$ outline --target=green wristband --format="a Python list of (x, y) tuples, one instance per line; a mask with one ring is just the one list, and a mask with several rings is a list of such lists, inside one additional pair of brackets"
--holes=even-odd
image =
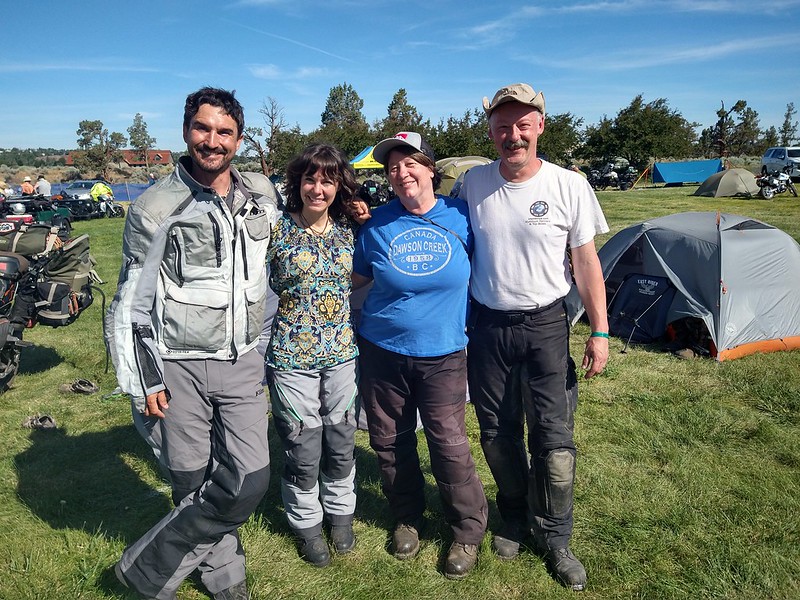
[(609, 334), (606, 332), (593, 331), (590, 336), (590, 337), (609, 338)]

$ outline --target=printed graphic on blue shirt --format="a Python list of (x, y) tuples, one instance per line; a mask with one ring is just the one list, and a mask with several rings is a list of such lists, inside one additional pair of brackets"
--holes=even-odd
[(427, 276), (435, 274), (448, 264), (452, 256), (453, 249), (449, 241), (442, 232), (429, 227), (415, 227), (396, 236), (390, 243), (389, 259), (393, 267), (400, 272), (412, 276)]

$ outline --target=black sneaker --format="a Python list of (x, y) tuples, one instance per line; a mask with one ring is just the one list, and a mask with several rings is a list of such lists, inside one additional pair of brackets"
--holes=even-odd
[(562, 548), (549, 549), (545, 555), (545, 560), (548, 567), (558, 580), (565, 586), (575, 591), (581, 591), (585, 589), (587, 581), (587, 575), (585, 569), (582, 564), (567, 547)]
[(326, 567), (330, 562), (331, 558), (328, 546), (321, 534), (314, 537), (307, 539), (301, 541), (299, 552), (302, 558), (311, 564), (318, 567)]

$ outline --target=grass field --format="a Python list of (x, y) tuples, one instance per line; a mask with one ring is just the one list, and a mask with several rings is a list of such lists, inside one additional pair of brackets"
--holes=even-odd
[[(611, 338), (611, 360), (605, 374), (582, 385), (575, 432), (579, 451), (573, 548), (590, 574), (585, 599), (784, 599), (800, 597), (800, 351), (753, 356), (718, 364), (710, 360), (681, 361), (655, 348), (635, 347), (621, 355), (622, 340)], [(106, 365), (101, 333), (101, 297), (74, 325), (56, 330), (38, 327), (26, 333), (35, 346), (23, 351), (21, 372), (13, 388), (0, 398), (0, 599), (106, 599), (127, 597), (108, 570), (123, 550), (170, 508), (169, 488), (161, 479), (147, 447), (132, 428), (128, 401), (106, 396), (117, 385)], [(271, 428), (273, 476), (270, 489), (256, 514), (241, 530), (248, 557), (248, 582), (254, 599), (503, 599), (558, 599), (572, 596), (549, 577), (538, 556), (528, 551), (508, 564), (493, 557), (487, 536), (475, 571), (465, 580), (451, 583), (439, 571), (450, 540), (432, 478), (428, 477), (428, 525), (419, 557), (401, 564), (386, 552), (390, 519), (380, 488), (375, 461), (364, 431), (357, 436), (358, 495), (356, 551), (320, 571), (299, 560), (281, 509), (278, 478), (283, 463), (276, 436)], [(772, 201), (691, 197), (694, 187), (598, 193), (613, 233), (632, 223), (680, 211), (719, 210), (755, 217), (779, 227), (800, 240), (800, 200), (785, 195)], [(121, 219), (76, 223), (75, 233), (89, 233), (106, 295), (113, 295), (120, 258)], [(468, 426), (476, 462), (490, 502), (490, 527), (498, 526), (494, 484), (480, 450), (476, 420), (469, 409)], [(90, 396), (58, 393), (58, 386), (83, 377), (100, 383), (101, 392)], [(58, 421), (58, 431), (31, 431), (19, 427), (26, 415), (48, 413)], [(201, 585), (189, 580), (178, 593), (180, 599), (207, 599)], [(579, 356), (588, 329), (579, 323), (573, 335), (573, 356)]]

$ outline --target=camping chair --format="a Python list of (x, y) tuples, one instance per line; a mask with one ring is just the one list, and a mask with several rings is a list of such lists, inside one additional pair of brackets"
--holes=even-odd
[(651, 343), (661, 338), (666, 330), (667, 322), (667, 314), (676, 289), (666, 277), (654, 276), (637, 273), (632, 273), (627, 275), (615, 292), (608, 304), (609, 330), (613, 335), (627, 339), (621, 352), (625, 353), (630, 343)]

